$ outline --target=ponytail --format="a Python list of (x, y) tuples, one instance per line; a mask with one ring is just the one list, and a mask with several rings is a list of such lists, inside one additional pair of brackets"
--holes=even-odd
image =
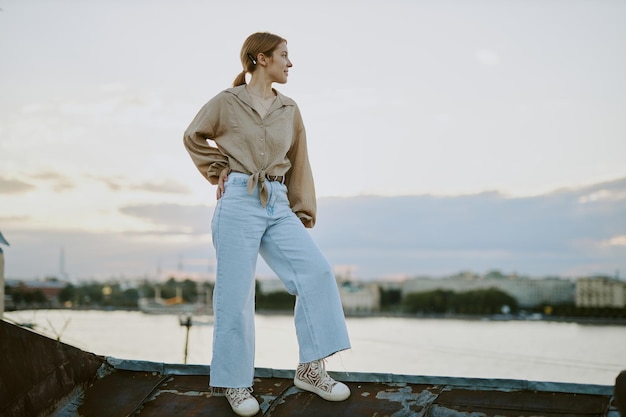
[(239, 73), (233, 82), (233, 87), (235, 87), (246, 84), (246, 70), (244, 70), (240, 73)]

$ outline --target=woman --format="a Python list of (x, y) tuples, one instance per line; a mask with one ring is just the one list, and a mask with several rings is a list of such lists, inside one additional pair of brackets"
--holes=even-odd
[[(299, 360), (294, 381), (296, 387), (313, 392), (329, 401), (341, 401), (349, 398), (350, 390), (346, 385), (332, 379), (325, 371), (324, 358), (351, 347), (333, 270), (305, 229), (314, 227), (316, 216), (316, 200), (313, 179), (308, 157), (304, 125), (296, 103), (272, 88), (273, 83), (285, 84), (292, 64), (289, 59), (286, 39), (270, 33), (254, 33), (247, 38), (242, 47), (240, 56), (243, 69), (230, 88), (218, 94), (202, 108), (186, 131), (184, 137), (185, 146), (199, 171), (211, 184), (216, 185), (217, 203), (212, 221), (212, 235), (217, 257), (217, 273), (213, 300), (214, 316), (213, 355), (210, 370), (210, 386), (222, 388), (234, 412), (242, 416), (252, 416), (260, 410), (257, 400), (251, 395), (254, 372), (254, 299), (256, 262), (259, 253), (281, 280), (289, 292), (296, 296), (295, 323), (299, 349)], [(245, 82), (249, 72), (250, 83)]]

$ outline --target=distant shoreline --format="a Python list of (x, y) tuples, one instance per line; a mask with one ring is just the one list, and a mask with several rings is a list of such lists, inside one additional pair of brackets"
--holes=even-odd
[[(613, 325), (626, 326), (626, 319), (618, 318), (614, 319), (606, 318), (570, 317), (556, 317), (546, 316), (539, 318), (529, 318), (499, 315), (495, 316), (463, 315), (439, 314), (422, 315), (390, 312), (371, 312), (367, 313), (346, 313), (346, 318), (395, 318), (418, 319), (458, 320), (473, 321), (507, 321), (550, 322), (569, 323), (595, 325)], [(255, 314), (266, 316), (278, 315), (283, 316), (290, 316), (294, 313), (290, 311), (278, 310), (257, 310)]]
[[(469, 315), (439, 314), (412, 314), (396, 312), (385, 312), (376, 312), (346, 313), (345, 316), (352, 319), (365, 318), (394, 318), (417, 319), (455, 320), (476, 321), (515, 321), (569, 323), (584, 325), (605, 325), (626, 326), (626, 319), (622, 318), (580, 317), (548, 316), (542, 316), (538, 318), (507, 315), (497, 315), (491, 316)], [(10, 312), (48, 310), (79, 311), (98, 311), (109, 312), (120, 311), (141, 312), (140, 308), (131, 308), (89, 307), (79, 308), (35, 308), (27, 309), (5, 310), (5, 313)], [(256, 315), (268, 316), (293, 316), (292, 310), (272, 310), (260, 309), (255, 312)]]

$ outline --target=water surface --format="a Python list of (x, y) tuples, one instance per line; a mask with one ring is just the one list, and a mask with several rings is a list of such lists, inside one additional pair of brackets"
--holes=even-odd
[[(498, 378), (613, 385), (616, 375), (626, 367), (626, 328), (622, 326), (590, 325), (536, 321), (472, 321), (448, 319), (426, 319), (369, 317), (347, 319), (353, 349), (334, 356), (328, 360), (328, 369), (350, 372), (376, 372), (400, 374)], [(149, 315), (138, 312), (112, 311), (39, 310), (4, 313), (6, 318), (14, 321), (35, 323), (35, 330), (92, 353), (120, 358), (183, 364), (186, 328), (181, 326), (177, 316)], [(280, 369), (294, 369), (298, 359), (296, 339), (292, 316), (256, 315), (256, 366)], [(189, 334), (188, 363), (209, 364), (211, 359), (212, 329), (209, 317), (198, 317)]]

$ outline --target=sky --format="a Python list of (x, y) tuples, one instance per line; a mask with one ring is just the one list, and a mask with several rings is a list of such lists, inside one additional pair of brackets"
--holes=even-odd
[[(216, 191), (198, 174), (182, 144), (182, 133), (205, 102), (229, 85), (240, 70), (239, 49), (248, 34), (258, 31), (271, 31), (286, 38), (293, 63), (288, 84), (275, 87), (298, 102), (303, 114), (320, 207), (336, 198), (358, 201), (364, 196), (386, 197), (432, 196), (440, 201), (462, 202), (464, 196), (497, 194), (502, 201), (526, 201), (566, 190), (582, 190), (579, 199), (592, 188), (621, 211), (626, 195), (599, 187), (626, 177), (626, 3), (620, 1), (468, 1), (460, 0), (322, 1), (299, 4), (280, 0), (219, 2), (193, 1), (0, 0), (0, 230), (12, 246), (5, 248), (6, 277), (41, 277), (64, 270), (75, 278), (117, 275), (153, 275), (162, 269), (212, 271), (212, 248), (207, 228), (194, 228), (197, 221), (209, 222)], [(429, 274), (464, 268), (453, 251), (436, 266), (414, 263), (398, 271), (396, 259), (380, 259), (378, 266), (365, 267), (366, 259), (345, 259), (333, 252), (329, 256), (336, 265), (349, 264), (365, 275)], [(565, 263), (543, 266), (530, 260), (517, 266), (494, 259), (489, 266), (539, 274), (613, 272), (621, 264), (597, 262), (597, 269)], [(610, 236), (601, 237), (623, 253), (626, 225), (615, 219)], [(330, 251), (330, 243), (342, 236), (325, 237), (319, 246)], [(392, 210), (385, 214), (403, 222), (407, 213)], [(473, 264), (469, 256), (464, 267), (489, 268)]]

